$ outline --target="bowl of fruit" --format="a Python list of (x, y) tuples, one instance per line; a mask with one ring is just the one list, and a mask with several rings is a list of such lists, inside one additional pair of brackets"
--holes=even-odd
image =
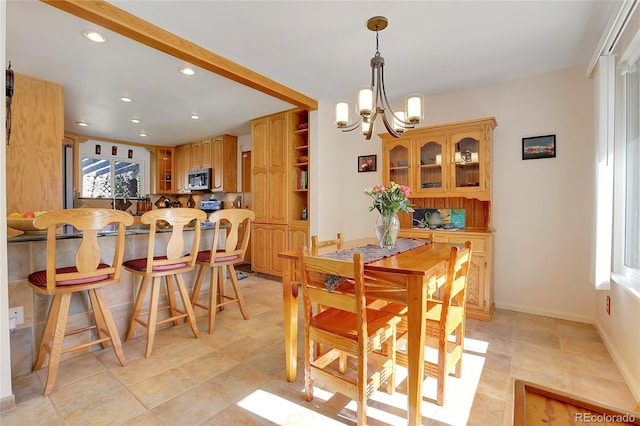
[(35, 212), (27, 211), (23, 213), (14, 212), (8, 215), (7, 220), (7, 226), (12, 229), (22, 231), (26, 234), (27, 233), (46, 233), (46, 229), (40, 229), (35, 227), (33, 223), (35, 218), (45, 211), (39, 211)]

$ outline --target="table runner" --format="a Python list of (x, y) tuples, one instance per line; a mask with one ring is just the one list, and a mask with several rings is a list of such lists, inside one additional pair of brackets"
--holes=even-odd
[[(370, 244), (363, 246), (347, 249), (340, 250), (318, 256), (342, 260), (352, 260), (355, 253), (362, 253), (364, 258), (364, 264), (369, 263), (413, 249), (427, 244), (431, 241), (424, 239), (400, 238), (392, 248), (388, 249), (382, 248), (377, 244)], [(327, 274), (321, 274), (325, 285), (330, 292), (343, 284), (349, 283), (350, 280), (339, 276)]]
[(377, 244), (370, 244), (363, 246), (347, 249), (340, 250), (319, 256), (322, 257), (326, 257), (341, 260), (352, 260), (355, 253), (362, 253), (364, 256), (364, 264), (369, 263), (419, 247), (429, 243), (430, 241), (425, 239), (399, 238), (394, 246), (389, 249), (382, 248)]

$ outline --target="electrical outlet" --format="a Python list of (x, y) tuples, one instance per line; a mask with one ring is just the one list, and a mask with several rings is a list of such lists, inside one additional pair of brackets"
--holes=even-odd
[(22, 306), (17, 307), (9, 308), (9, 318), (15, 318), (15, 324), (16, 326), (24, 323), (24, 310)]
[(609, 295), (607, 295), (606, 298), (606, 312), (609, 316), (611, 313), (611, 299)]

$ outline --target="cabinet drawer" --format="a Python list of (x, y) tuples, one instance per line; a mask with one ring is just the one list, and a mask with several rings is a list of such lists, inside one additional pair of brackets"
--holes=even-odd
[(446, 242), (457, 244), (463, 244), (467, 241), (471, 241), (472, 245), (472, 254), (485, 254), (485, 239), (479, 238), (473, 238), (462, 236), (452, 236), (447, 238)]

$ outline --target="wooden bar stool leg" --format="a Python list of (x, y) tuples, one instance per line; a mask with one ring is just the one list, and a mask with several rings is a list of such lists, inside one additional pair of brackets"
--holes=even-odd
[[(173, 275), (166, 275), (165, 278), (167, 294), (168, 299), (170, 308), (170, 316), (173, 317), (179, 314), (176, 306), (175, 297), (174, 285), (173, 284), (175, 276)], [(179, 326), (180, 322), (177, 318), (171, 322), (173, 322), (174, 326)]]
[(147, 329), (147, 343), (146, 347), (145, 356), (147, 359), (150, 356), (152, 351), (157, 323), (157, 317), (159, 298), (159, 289), (161, 282), (161, 277), (153, 277), (152, 281), (151, 296), (150, 300), (149, 309)]
[[(96, 328), (100, 339), (109, 338), (110, 334), (108, 333), (103, 314), (95, 293), (95, 289), (89, 289), (88, 292), (93, 313), (96, 324)], [(101, 343), (102, 347), (106, 349), (109, 345), (108, 339)]]
[(57, 375), (62, 349), (62, 345), (64, 337), (70, 302), (71, 293), (66, 293), (54, 296), (55, 298), (59, 297), (60, 299), (58, 312), (56, 314), (57, 319), (50, 352), (47, 378), (44, 391), (44, 396), (48, 396), (52, 391)]
[(196, 338), (200, 337), (199, 336), (199, 331), (197, 327), (196, 319), (194, 311), (191, 305), (189, 295), (185, 283), (181, 274), (177, 274), (173, 277), (175, 277), (177, 284), (178, 290), (182, 299), (187, 316), (192, 330)]
[(145, 277), (141, 276), (140, 285), (133, 312), (132, 317), (128, 331), (124, 341), (127, 341), (133, 337), (135, 333), (136, 325), (136, 320), (141, 314), (142, 308), (146, 294), (149, 280)]
[(97, 303), (94, 307), (94, 311), (99, 312), (103, 319), (108, 334), (111, 339), (114, 351), (121, 365), (126, 366), (127, 362), (123, 353), (121, 341), (118, 334), (116, 325), (110, 310), (107, 299), (105, 295), (104, 288), (97, 288), (95, 291), (95, 298)]
[(205, 271), (205, 267), (202, 265), (200, 265), (198, 270), (194, 287), (192, 293), (191, 299), (191, 303), (194, 308), (194, 311), (197, 305), (203, 280)]
[(32, 370), (37, 371), (42, 367), (47, 355), (51, 350), (54, 332), (57, 321), (57, 317), (60, 310), (60, 306), (61, 298), (57, 296), (53, 296), (49, 310), (45, 327), (38, 351), (38, 356)]
[(209, 312), (208, 333), (211, 334), (213, 333), (215, 326), (215, 322), (216, 312), (218, 308), (219, 300), (218, 275), (219, 276), (217, 269), (220, 268), (212, 268), (210, 278), (209, 305)]
[(218, 296), (218, 300), (219, 310), (222, 311), (225, 309), (224, 303), (225, 299), (224, 276), (223, 271), (224, 273), (224, 268), (222, 267), (216, 267), (216, 272), (218, 276), (218, 291), (217, 289)]
[(249, 319), (245, 306), (243, 297), (239, 287), (239, 283), (237, 278), (235, 269), (233, 265), (228, 265), (231, 281), (234, 289), (235, 295), (239, 305), (242, 314), (245, 320)]

